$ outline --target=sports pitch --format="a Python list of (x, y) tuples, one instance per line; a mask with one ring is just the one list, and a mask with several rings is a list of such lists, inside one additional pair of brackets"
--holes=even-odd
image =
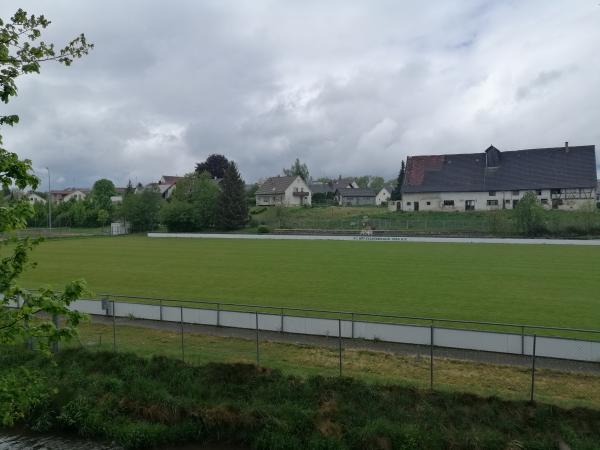
[(34, 252), (34, 259), (40, 265), (23, 276), (22, 284), (32, 288), (41, 285), (60, 287), (65, 281), (84, 277), (93, 292), (206, 300), (366, 312), (600, 329), (600, 247), (391, 242), (281, 241), (178, 239), (132, 237), (52, 240), (42, 243)]

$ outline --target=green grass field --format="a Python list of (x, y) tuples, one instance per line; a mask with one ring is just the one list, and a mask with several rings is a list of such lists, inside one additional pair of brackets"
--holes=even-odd
[(118, 238), (67, 239), (43, 242), (33, 254), (39, 266), (25, 275), (22, 281), (27, 288), (45, 285), (57, 287), (72, 279), (85, 278), (92, 292), (210, 300), (381, 313), (589, 328), (600, 328), (600, 248), (569, 246), (411, 243), (395, 242), (210, 240), (198, 239), (161, 239), (131, 236)]

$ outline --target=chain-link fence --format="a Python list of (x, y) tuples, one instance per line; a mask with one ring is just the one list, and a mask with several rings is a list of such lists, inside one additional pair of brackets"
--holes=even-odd
[(294, 375), (350, 376), (370, 381), (499, 396), (512, 399), (532, 400), (536, 399), (559, 404), (600, 407), (600, 331), (485, 322), (466, 321), (289, 308), (137, 297), (105, 296), (100, 300), (86, 300), (74, 307), (91, 314), (92, 320), (80, 328), (80, 342), (68, 345), (82, 345), (91, 349), (132, 352), (148, 357), (160, 355), (179, 358), (191, 364), (203, 364), (209, 362), (244, 362), (281, 370)]

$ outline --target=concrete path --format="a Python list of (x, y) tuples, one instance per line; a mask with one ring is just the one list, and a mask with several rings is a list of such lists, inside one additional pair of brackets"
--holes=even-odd
[(155, 238), (186, 238), (209, 239), (241, 239), (264, 240), (324, 240), (349, 241), (405, 242), (451, 243), (508, 244), (549, 245), (600, 246), (600, 240), (596, 239), (585, 240), (571, 239), (550, 239), (486, 238), (450, 237), (415, 237), (393, 236), (364, 236), (360, 235), (350, 236), (324, 235), (245, 234), (204, 233), (148, 233), (148, 237)]

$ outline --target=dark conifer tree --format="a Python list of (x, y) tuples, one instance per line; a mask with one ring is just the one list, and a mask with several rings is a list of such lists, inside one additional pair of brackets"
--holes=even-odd
[(396, 186), (392, 193), (391, 198), (391, 200), (401, 200), (402, 196), (401, 191), (405, 175), (405, 163), (403, 160), (401, 163), (401, 168), (398, 177)]
[(224, 230), (232, 230), (241, 228), (245, 226), (248, 220), (248, 209), (245, 190), (245, 185), (234, 162), (230, 162), (224, 173), (221, 183), (221, 192), (218, 205), (217, 216), (217, 228)]

